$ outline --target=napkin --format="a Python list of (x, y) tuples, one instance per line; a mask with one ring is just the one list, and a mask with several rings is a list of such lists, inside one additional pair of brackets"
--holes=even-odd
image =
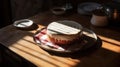
[(51, 42), (46, 34), (47, 30), (45, 29), (41, 30), (37, 35), (36, 33), (35, 38), (36, 42), (42, 44), (40, 45), (50, 46), (48, 47), (61, 50), (65, 51), (63, 50), (67, 50), (66, 49), (59, 46)]

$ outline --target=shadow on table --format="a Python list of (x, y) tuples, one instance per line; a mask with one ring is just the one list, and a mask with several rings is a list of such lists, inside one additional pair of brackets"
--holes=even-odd
[(120, 62), (119, 64), (120, 60), (120, 53), (118, 53), (102, 48), (101, 48), (93, 54), (92, 55), (80, 58), (79, 57), (80, 62), (75, 65), (74, 67), (120, 67)]
[(36, 65), (30, 62), (19, 55), (15, 53), (1, 44), (0, 45), (0, 67), (38, 67)]
[(117, 26), (117, 24), (116, 25), (112, 24), (109, 25), (104, 27), (99, 27), (91, 25), (90, 28), (90, 29), (96, 33), (97, 34), (108, 38), (113, 39), (117, 41), (120, 41), (120, 37), (117, 36), (120, 36), (119, 32), (120, 33), (120, 24), (118, 24), (119, 26)]

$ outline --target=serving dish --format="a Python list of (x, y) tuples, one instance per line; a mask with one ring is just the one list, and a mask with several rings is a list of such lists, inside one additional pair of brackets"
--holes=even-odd
[(41, 48), (45, 50), (50, 51), (61, 53), (70, 53), (75, 52), (81, 50), (85, 50), (93, 46), (93, 44), (94, 46), (97, 40), (98, 39), (96, 34), (92, 31), (86, 28), (84, 28), (82, 37), (78, 40), (73, 43), (66, 45), (68, 46), (64, 45), (66, 46), (60, 45), (59, 45), (52, 43), (49, 39), (46, 34), (46, 28), (42, 28), (42, 29), (37, 31), (34, 35), (33, 38), (36, 44)]

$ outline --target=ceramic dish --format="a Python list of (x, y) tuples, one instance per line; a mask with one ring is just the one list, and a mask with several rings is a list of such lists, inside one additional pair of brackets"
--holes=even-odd
[(51, 9), (52, 13), (56, 15), (61, 15), (65, 13), (66, 11), (67, 10), (63, 7), (55, 7)]
[(13, 25), (18, 28), (25, 29), (29, 28), (33, 25), (33, 21), (28, 19), (21, 19), (23, 20), (19, 20), (15, 21)]
[(92, 31), (88, 29), (84, 28), (83, 34), (80, 40), (78, 40), (73, 43), (66, 45), (68, 46), (63, 46), (52, 43), (49, 39), (46, 34), (46, 28), (44, 28), (40, 30), (35, 33), (33, 37), (34, 40), (37, 45), (41, 47), (40, 48), (50, 51), (52, 51), (62, 53), (69, 53), (74, 52), (79, 50), (83, 50), (87, 49), (91, 47), (96, 43), (97, 39), (97, 35)]
[(93, 10), (97, 8), (101, 7), (101, 4), (93, 2), (84, 2), (86, 3), (82, 3), (78, 5), (78, 13), (80, 14), (87, 15), (91, 15)]

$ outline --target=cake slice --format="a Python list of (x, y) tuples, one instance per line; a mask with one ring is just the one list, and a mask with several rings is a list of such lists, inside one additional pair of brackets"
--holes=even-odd
[(82, 34), (82, 29), (83, 27), (78, 23), (74, 21), (64, 20), (62, 21), (57, 21), (50, 23), (47, 27), (47, 34), (49, 38), (53, 43), (59, 44), (63, 45), (61, 44), (69, 44), (79, 38)]

